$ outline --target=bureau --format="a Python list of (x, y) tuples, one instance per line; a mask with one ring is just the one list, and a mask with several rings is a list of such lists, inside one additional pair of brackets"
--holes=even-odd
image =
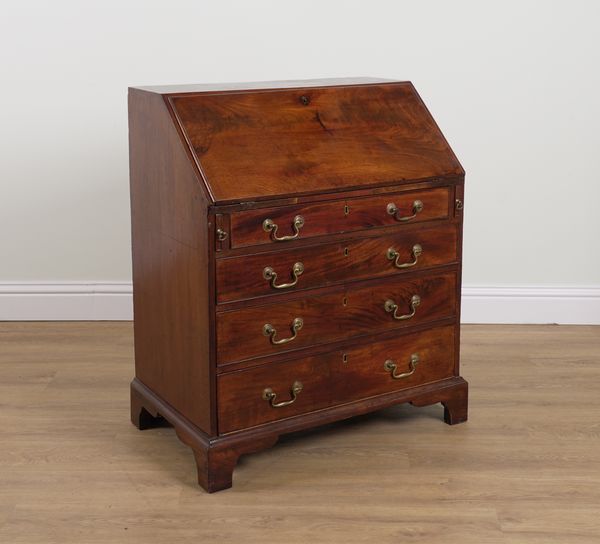
[(200, 486), (210, 492), (230, 487), (238, 456), (273, 446), (280, 435), (407, 402), (420, 406), (442, 403), (446, 423), (453, 424), (467, 420), (467, 382), (459, 376), (459, 331), (464, 171), (411, 83), (362, 78), (261, 84), (142, 87), (129, 89), (129, 127), (134, 303), (135, 377), (131, 384), (131, 420), (141, 430), (167, 420), (195, 455)]

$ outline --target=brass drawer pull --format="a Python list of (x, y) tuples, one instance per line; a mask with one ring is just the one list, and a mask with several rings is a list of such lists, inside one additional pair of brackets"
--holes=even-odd
[(399, 269), (409, 268), (415, 266), (418, 262), (418, 258), (423, 254), (423, 247), (419, 244), (415, 244), (412, 249), (412, 254), (413, 260), (409, 262), (405, 263), (398, 263), (400, 255), (398, 251), (393, 248), (388, 248), (387, 252), (387, 256), (388, 260), (394, 261), (394, 266)]
[(292, 226), (294, 231), (293, 235), (278, 237), (277, 235), (278, 225), (272, 221), (274, 220), (268, 218), (263, 221), (263, 231), (271, 233), (271, 239), (274, 241), (287, 241), (295, 239), (299, 236), (300, 230), (304, 225), (304, 218), (300, 215), (295, 215)]
[(296, 401), (298, 394), (302, 391), (303, 387), (302, 383), (299, 381), (295, 381), (292, 386), (290, 393), (291, 397), (290, 400), (275, 403), (276, 398), (277, 394), (273, 390), (272, 388), (266, 388), (263, 390), (262, 397), (264, 400), (268, 401), (272, 408), (279, 408), (284, 407), (290, 405)]
[(411, 318), (415, 316), (416, 312), (416, 308), (420, 305), (421, 301), (420, 296), (415, 294), (411, 297), (410, 307), (411, 311), (409, 314), (401, 315), (397, 315), (398, 306), (393, 300), (389, 299), (385, 301), (384, 305), (385, 311), (389, 313), (393, 312), (393, 318), (397, 320), (406, 320)]
[(293, 266), (292, 271), (293, 282), (280, 284), (278, 285), (275, 283), (277, 279), (277, 274), (272, 267), (265, 267), (263, 270), (263, 275), (264, 279), (268, 280), (273, 288), (278, 289), (283, 289), (295, 286), (297, 284), (299, 276), (304, 272), (304, 265), (300, 262), (296, 262)]
[(423, 209), (424, 205), (421, 200), (414, 200), (412, 209), (413, 213), (411, 216), (402, 217), (398, 215), (399, 211), (397, 207), (394, 203), (389, 203), (387, 206), (387, 213), (393, 216), (398, 221), (406, 222), (411, 220), (415, 218)]
[(409, 364), (409, 371), (400, 374), (396, 374), (397, 364), (393, 360), (389, 359), (385, 361), (384, 365), (384, 369), (389, 372), (390, 372), (393, 379), (401, 379), (406, 378), (412, 375), (416, 371), (416, 366), (419, 362), (419, 355), (416, 353), (412, 353)]
[(217, 228), (216, 232), (218, 241), (221, 242), (225, 241), (227, 239), (228, 235), (228, 233), (224, 230), (220, 228)]
[(292, 333), (293, 333), (291, 337), (276, 340), (277, 331), (273, 325), (267, 323), (263, 327), (263, 334), (268, 337), (270, 337), (271, 344), (275, 345), (279, 345), (287, 343), (293, 341), (297, 336), (298, 331), (303, 328), (303, 319), (298, 317), (293, 320), (291, 327)]

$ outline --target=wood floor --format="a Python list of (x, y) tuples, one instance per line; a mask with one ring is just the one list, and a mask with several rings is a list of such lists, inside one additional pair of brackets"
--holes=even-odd
[(600, 327), (544, 326), (463, 326), (462, 374), (470, 383), (470, 422), (452, 427), (442, 424), (442, 406), (419, 408), (403, 406), (285, 438), (272, 450), (243, 458), (235, 472), (233, 489), (208, 496), (197, 486), (192, 453), (178, 441), (169, 427), (139, 432), (129, 423), (128, 384), (133, 372), (131, 323), (0, 323), (0, 543), (7, 543), (282, 543), (450, 543), (571, 544), (600, 542)]

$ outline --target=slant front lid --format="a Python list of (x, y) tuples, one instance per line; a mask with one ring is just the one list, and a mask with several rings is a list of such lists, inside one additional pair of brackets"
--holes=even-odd
[(234, 202), (369, 187), (448, 175), (464, 174), (462, 168), (410, 82), (225, 92), (209, 92), (172, 95), (169, 100), (189, 146), (215, 202)]

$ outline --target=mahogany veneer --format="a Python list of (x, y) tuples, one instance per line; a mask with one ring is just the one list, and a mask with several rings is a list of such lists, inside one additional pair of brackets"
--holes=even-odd
[(138, 429), (153, 427), (162, 416), (172, 424), (181, 440), (194, 450), (200, 484), (210, 492), (230, 487), (238, 456), (272, 446), (281, 434), (350, 417), (404, 401), (419, 406), (442, 402), (446, 423), (459, 423), (467, 419), (467, 384), (459, 375), (459, 333), (464, 171), (411, 83), (360, 78), (353, 80), (329, 80), (231, 86), (200, 86), (131, 88), (129, 92), (130, 159), (136, 375), (131, 385), (131, 418)]

